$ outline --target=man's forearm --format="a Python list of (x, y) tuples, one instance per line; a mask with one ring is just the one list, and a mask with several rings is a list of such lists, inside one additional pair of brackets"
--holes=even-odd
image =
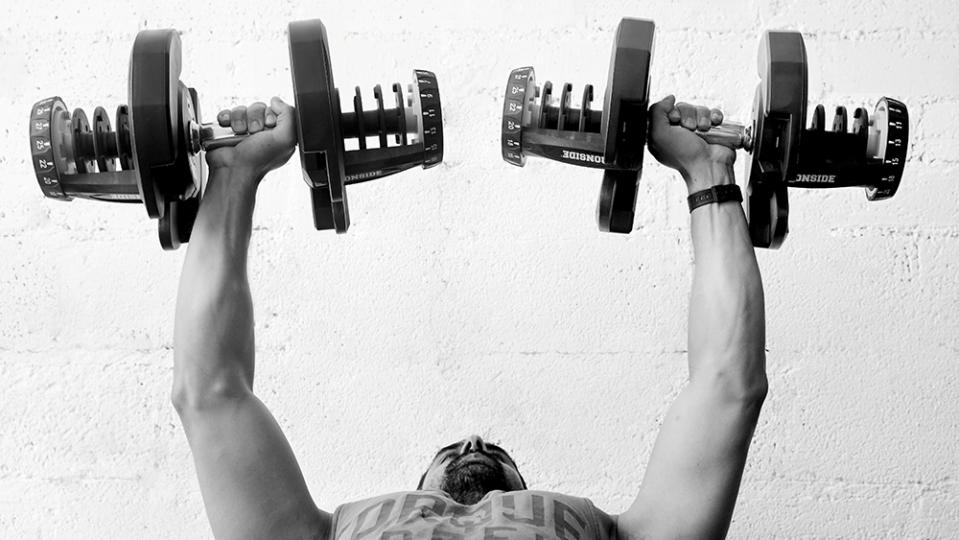
[(175, 328), (174, 397), (179, 401), (196, 399), (216, 392), (225, 393), (252, 388), (254, 359), (253, 314), (246, 264), (251, 231), (257, 179), (252, 173), (223, 168), (211, 173), (191, 236), (178, 293)]
[[(766, 388), (765, 363), (765, 323), (763, 290), (757, 263), (741, 205), (733, 201), (705, 205), (693, 210), (691, 218), (691, 231), (694, 249), (695, 265), (690, 304), (689, 333), (689, 356), (691, 381), (704, 375), (718, 377), (721, 384), (736, 395), (749, 398), (764, 396)], [(704, 183), (690, 182), (690, 193), (708, 185), (733, 182), (732, 171), (720, 168)]]

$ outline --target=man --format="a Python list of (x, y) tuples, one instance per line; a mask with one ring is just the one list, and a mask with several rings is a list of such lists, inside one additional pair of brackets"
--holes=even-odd
[[(269, 107), (261, 103), (221, 112), (219, 122), (253, 135), (236, 147), (209, 152), (210, 175), (185, 262), (176, 306), (174, 401), (193, 453), (208, 516), (217, 538), (310, 539), (517, 538), (722, 538), (728, 529), (749, 445), (766, 392), (763, 291), (741, 204), (733, 200), (702, 205), (691, 211), (691, 231), (696, 262), (690, 302), (689, 335), (689, 381), (666, 415), (635, 502), (616, 517), (595, 508), (589, 500), (560, 494), (528, 490), (515, 462), (505, 451), (474, 436), (439, 450), (415, 491), (385, 495), (339, 507), (333, 515), (315, 507), (292, 452), (277, 422), (253, 393), (254, 349), (252, 305), (246, 267), (256, 187), (266, 173), (286, 162), (294, 150), (295, 128), (290, 106), (275, 98)], [(649, 149), (658, 160), (680, 172), (691, 194), (733, 181), (734, 152), (725, 147), (709, 145), (693, 133), (722, 122), (720, 111), (682, 104), (669, 97), (650, 107)]]

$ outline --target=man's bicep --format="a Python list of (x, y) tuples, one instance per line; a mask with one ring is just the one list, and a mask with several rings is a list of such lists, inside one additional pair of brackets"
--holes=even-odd
[(671, 406), (660, 430), (638, 495), (631, 507), (619, 517), (619, 532), (623, 537), (642, 538), (657, 538), (668, 532), (668, 536), (723, 538), (730, 522), (750, 442), (758, 417), (761, 400), (748, 400), (732, 397), (718, 386), (707, 383), (689, 383)]
[(198, 407), (181, 407), (179, 411), (191, 448), (208, 517), (217, 538), (328, 538), (330, 514), (317, 509), (308, 491), (301, 471), (290, 446), (276, 421), (262, 402), (248, 391), (241, 396), (227, 398)]

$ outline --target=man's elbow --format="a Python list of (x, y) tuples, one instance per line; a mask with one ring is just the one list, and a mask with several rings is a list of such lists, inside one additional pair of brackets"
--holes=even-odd
[(718, 394), (723, 401), (758, 409), (762, 406), (768, 393), (768, 380), (764, 370), (760, 369), (744, 370), (736, 367), (728, 368), (719, 367), (706, 370), (698, 375), (699, 382), (709, 387), (712, 392)]
[(174, 378), (174, 382), (170, 397), (172, 405), (181, 417), (189, 414), (219, 407), (225, 404), (246, 398), (252, 393), (250, 386), (240, 377), (236, 375), (228, 375), (197, 377), (191, 377), (184, 374), (177, 374)]
[(762, 375), (753, 377), (743, 385), (739, 392), (739, 399), (744, 402), (760, 408), (765, 400), (768, 393), (768, 380), (764, 372)]

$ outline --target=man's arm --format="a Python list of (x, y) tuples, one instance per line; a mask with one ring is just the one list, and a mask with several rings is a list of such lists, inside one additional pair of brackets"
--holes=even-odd
[[(235, 148), (216, 149), (208, 154), (211, 172), (192, 234), (181, 278), (176, 310), (173, 402), (180, 417), (192, 451), (207, 514), (216, 537), (261, 539), (326, 538), (331, 516), (315, 507), (292, 451), (277, 422), (253, 392), (254, 354), (254, 327), (251, 295), (247, 275), (247, 257), (257, 185), (264, 175), (289, 159), (296, 138), (292, 108), (276, 99), (269, 109), (262, 104), (234, 109), (232, 116), (221, 113), (221, 124), (232, 125), (237, 132), (248, 130), (254, 134)], [(275, 124), (273, 130), (260, 130)]]
[[(761, 280), (741, 204), (732, 201), (698, 207), (692, 212), (691, 225), (695, 264), (690, 304), (688, 347), (689, 381), (667, 413), (656, 442), (638, 496), (630, 508), (619, 517), (619, 534), (633, 538), (723, 538), (728, 530), (751, 438), (766, 394), (764, 301)], [(671, 96), (650, 108), (650, 149), (657, 159), (683, 173), (690, 194), (713, 185), (734, 183), (732, 169), (734, 153), (726, 148), (708, 145), (691, 131), (722, 122), (720, 112), (681, 104), (677, 109)]]

